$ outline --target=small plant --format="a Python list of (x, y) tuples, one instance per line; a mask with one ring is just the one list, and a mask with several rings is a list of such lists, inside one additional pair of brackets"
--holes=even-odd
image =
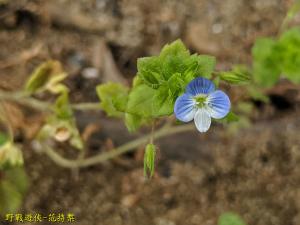
[[(235, 121), (237, 117), (230, 111), (230, 101), (228, 96), (223, 92), (217, 89), (221, 80), (222, 81), (236, 85), (248, 83), (251, 79), (250, 75), (234, 71), (215, 71), (216, 60), (213, 56), (193, 54), (189, 52), (181, 41), (177, 40), (163, 48), (159, 56), (140, 58), (137, 62), (138, 71), (130, 88), (119, 83), (108, 83), (97, 85), (96, 90), (101, 103), (88, 103), (72, 104), (69, 100), (69, 89), (63, 82), (67, 75), (58, 61), (49, 61), (42, 64), (32, 73), (22, 90), (16, 93), (0, 93), (0, 99), (12, 100), (45, 112), (47, 116), (46, 122), (37, 135), (36, 140), (44, 152), (59, 165), (71, 168), (88, 166), (105, 161), (118, 155), (132, 150), (139, 146), (148, 143), (145, 155), (145, 171), (149, 171), (150, 176), (154, 174), (155, 151), (154, 139), (160, 137), (193, 129), (192, 125), (173, 125), (174, 111), (177, 118), (183, 122), (188, 122), (194, 119), (198, 130), (204, 133), (210, 126), (212, 117), (216, 122)], [(66, 159), (56, 153), (48, 143), (52, 141), (64, 142), (79, 150), (84, 152), (84, 145), (76, 125), (76, 120), (74, 116), (74, 110), (91, 110), (89, 109), (106, 111), (107, 116), (122, 119), (130, 132), (135, 132), (142, 126), (152, 127), (150, 134), (105, 153), (85, 159), (77, 160)], [(56, 100), (50, 103), (40, 100), (36, 97), (46, 92), (56, 96)], [(158, 123), (166, 123), (156, 131)]]
[[(146, 146), (144, 158), (144, 175), (151, 178), (154, 174), (156, 150), (155, 140), (161, 137), (194, 129), (194, 124), (180, 124), (194, 120), (196, 127), (201, 133), (209, 130), (212, 121), (218, 123), (228, 123), (239, 120), (233, 111), (238, 107), (230, 102), (230, 99), (226, 93), (217, 89), (222, 89), (222, 82), (231, 85), (245, 85), (250, 97), (263, 99), (267, 97), (262, 94), (262, 87), (275, 85), (281, 75), (295, 83), (300, 83), (300, 31), (297, 27), (284, 33), (277, 39), (264, 38), (257, 41), (253, 48), (253, 67), (236, 66), (230, 71), (215, 71), (216, 58), (206, 55), (191, 54), (180, 40), (166, 45), (158, 56), (147, 57), (138, 59), (137, 64), (138, 71), (130, 87), (117, 83), (111, 83), (99, 84), (96, 89), (100, 102), (74, 104), (70, 102), (69, 89), (63, 82), (67, 75), (59, 61), (50, 60), (40, 65), (29, 78), (23, 89), (17, 92), (6, 92), (0, 91), (0, 99), (17, 102), (44, 112), (47, 116), (45, 124), (41, 128), (36, 137), (35, 141), (42, 151), (46, 154), (58, 165), (69, 168), (88, 167), (108, 160), (125, 153), (136, 149), (140, 146)], [(129, 132), (135, 132), (143, 126), (151, 129), (150, 133), (111, 150), (86, 158), (81, 157), (85, 149), (85, 145), (78, 130), (74, 114), (75, 110), (103, 110), (107, 116), (123, 120)], [(8, 123), (9, 132), (8, 139), (5, 134), (0, 134), (0, 166), (4, 174), (9, 174), (5, 169), (8, 165), (13, 167), (23, 164), (22, 152), (14, 142), (12, 130)], [(55, 142), (64, 142), (80, 152), (78, 159), (68, 159), (61, 156), (54, 150)], [(44, 92), (55, 97), (55, 101), (44, 101), (39, 98)], [(1, 181), (0, 191), (14, 190)], [(239, 107), (249, 111), (249, 105), (239, 103)], [(1, 118), (5, 116), (5, 112), (0, 111)], [(2, 119), (3, 124), (8, 120)], [(1, 207), (1, 211), (8, 210)], [(228, 224), (221, 221), (219, 224)], [(179, 121), (175, 122), (176, 117)]]
[(227, 213), (224, 213), (220, 216), (218, 221), (218, 225), (246, 225), (246, 224), (243, 220), (238, 214), (230, 212), (225, 212)]
[[(159, 56), (140, 58), (137, 63), (138, 71), (135, 77), (131, 88), (115, 83), (102, 84), (97, 87), (97, 92), (101, 102), (102, 109), (111, 117), (122, 118), (130, 132), (134, 132), (142, 126), (152, 126), (152, 132), (150, 135), (149, 143), (146, 148), (144, 165), (145, 171), (149, 170), (150, 177), (153, 175), (154, 169), (155, 146), (153, 144), (153, 140), (155, 136), (154, 124), (158, 121), (166, 121), (166, 126), (170, 125), (168, 121), (174, 113), (178, 120), (184, 122), (189, 122), (194, 119), (198, 131), (205, 132), (209, 129), (212, 117), (218, 122), (223, 122), (220, 120), (228, 115), (228, 121), (231, 121), (232, 115), (232, 111), (229, 115), (230, 108), (230, 101), (228, 96), (223, 92), (215, 89), (218, 85), (208, 79), (212, 79), (237, 84), (245, 83), (250, 81), (250, 77), (240, 73), (228, 72), (218, 72), (214, 71), (216, 61), (214, 57), (205, 55), (191, 54), (179, 39), (163, 48)], [(168, 129), (161, 129), (156, 133), (174, 131), (172, 127), (168, 127)]]
[(256, 41), (252, 50), (253, 58), (253, 73), (255, 82), (262, 86), (266, 87), (270, 87), (276, 84), (281, 76), (295, 83), (300, 83), (300, 28), (293, 28), (281, 34), (279, 38), (275, 39), (271, 38), (261, 38)]

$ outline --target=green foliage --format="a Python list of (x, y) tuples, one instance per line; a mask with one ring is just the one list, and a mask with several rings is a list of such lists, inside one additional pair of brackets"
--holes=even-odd
[(142, 117), (137, 115), (134, 115), (129, 113), (125, 113), (125, 124), (129, 132), (133, 132), (137, 130), (144, 122), (142, 121), (144, 121)]
[(143, 82), (152, 88), (157, 89), (164, 81), (164, 79), (162, 79), (162, 67), (161, 62), (159, 57), (155, 56), (153, 57), (147, 57), (138, 59), (137, 63), (137, 67), (139, 75), (139, 76)]
[(162, 50), (159, 56), (147, 57), (138, 59), (137, 65), (138, 69), (138, 75), (145, 84), (154, 89), (156, 89), (163, 85), (167, 83), (168, 89), (172, 89), (173, 84), (168, 82), (173, 75), (177, 73), (184, 82), (181, 86), (185, 86), (189, 82), (196, 77), (200, 76), (208, 78), (211, 78), (211, 74), (213, 71), (216, 63), (215, 58), (211, 56), (201, 55), (196, 55), (198, 54), (191, 55), (184, 45), (180, 40), (174, 42), (165, 46)]
[(150, 177), (150, 178), (154, 175), (155, 163), (156, 148), (154, 144), (148, 144), (146, 147), (144, 155), (144, 176), (146, 177)]
[(68, 92), (64, 91), (66, 92), (61, 93), (61, 95), (59, 95), (55, 102), (54, 109), (55, 114), (57, 118), (64, 120), (68, 120), (72, 118), (73, 116), (73, 112), (71, 106), (69, 102), (69, 99)]
[[(101, 101), (100, 106), (106, 112), (108, 116), (114, 117), (123, 118), (129, 131), (134, 131), (143, 125), (147, 124), (155, 119), (173, 114), (174, 106), (176, 100), (185, 90), (188, 83), (195, 78), (200, 76), (210, 79), (212, 76), (216, 62), (215, 57), (204, 55), (191, 54), (180, 40), (178, 40), (170, 44), (166, 45), (158, 56), (146, 57), (138, 59), (137, 66), (138, 70), (137, 75), (133, 80), (133, 85), (130, 90), (121, 84), (113, 83), (102, 84), (97, 86), (97, 92), (98, 96)], [(248, 84), (252, 79), (249, 71), (246, 67), (240, 66), (235, 66), (232, 71), (220, 72), (214, 80), (217, 87), (221, 80), (225, 81), (229, 83), (238, 85), (243, 84)], [(232, 111), (226, 117), (218, 121), (224, 123), (230, 123), (239, 119)]]
[(153, 97), (152, 104), (152, 116), (154, 117), (158, 117), (166, 115), (169, 115), (173, 113), (173, 110), (174, 100), (172, 96), (172, 91), (166, 86), (161, 86), (156, 92)]
[[(138, 69), (137, 77), (134, 80), (133, 87), (129, 93), (128, 97), (124, 102), (127, 100), (125, 122), (130, 131), (134, 131), (141, 125), (154, 118), (171, 115), (173, 111), (175, 101), (179, 95), (183, 93), (187, 84), (196, 77), (201, 76), (210, 78), (215, 66), (215, 58), (210, 56), (202, 55), (191, 55), (184, 45), (180, 40), (179, 40), (167, 45), (163, 48), (159, 56), (147, 57), (138, 59), (137, 65)], [(111, 104), (113, 109), (117, 109), (114, 104)], [(105, 99), (101, 97), (102, 101)]]
[(274, 40), (270, 38), (264, 38), (258, 39), (252, 49), (253, 59), (253, 68), (254, 80), (259, 84), (266, 87), (270, 87), (276, 83), (281, 75), (285, 77), (291, 81), (295, 83), (299, 83), (300, 81), (300, 28), (293, 28), (283, 33), (278, 40)]
[(23, 165), (23, 157), (21, 149), (15, 144), (10, 141), (8, 137), (4, 134), (0, 133), (0, 139), (1, 137), (0, 144), (0, 170), (5, 169), (11, 168), (17, 166)]
[(4, 214), (8, 212), (16, 211), (21, 204), (22, 202), (22, 196), (16, 189), (13, 184), (7, 181), (1, 181), (0, 184), (0, 210), (1, 214)]
[(300, 81), (300, 28), (293, 28), (288, 31), (284, 33), (283, 33), (278, 42), (278, 50), (279, 48), (281, 55), (280, 60), (280, 65), (282, 73), (290, 80), (295, 83), (299, 83)]
[(254, 80), (258, 83), (264, 86), (271, 86), (275, 84), (279, 78), (281, 72), (279, 67), (278, 58), (279, 58), (278, 53), (276, 50), (277, 44), (276, 46), (276, 41), (273, 40), (268, 38), (261, 38), (256, 41), (254, 47), (252, 48), (253, 62), (253, 70)]
[(138, 71), (137, 75), (133, 81), (133, 86), (131, 90), (121, 84), (113, 83), (102, 84), (97, 86), (97, 93), (101, 102), (100, 105), (107, 115), (113, 117), (124, 118), (127, 127), (129, 131), (135, 131), (142, 125), (156, 118), (172, 114), (175, 101), (179, 95), (183, 93), (187, 84), (196, 77), (201, 76), (210, 78), (215, 66), (215, 58), (210, 56), (193, 54), (195, 55), (191, 55), (182, 42), (178, 40), (164, 47), (159, 56), (139, 58), (137, 63)]
[(96, 89), (99, 98), (101, 102), (100, 107), (106, 112), (108, 116), (115, 117), (122, 117), (125, 111), (127, 102), (128, 92), (128, 88), (118, 83), (105, 83), (107, 84), (98, 85)]
[(9, 139), (9, 137), (5, 134), (0, 132), (0, 147), (6, 143)]
[(142, 84), (133, 88), (129, 94), (126, 112), (134, 115), (138, 115), (144, 117), (151, 117), (152, 115), (152, 106), (153, 98), (156, 92), (157, 91), (144, 84)]
[(220, 216), (218, 221), (218, 225), (246, 225), (246, 224), (243, 220), (239, 215), (234, 213), (231, 213), (227, 212), (229, 213), (224, 213)]
[(248, 69), (243, 66), (235, 66), (232, 71), (220, 72), (219, 75), (220, 79), (230, 84), (239, 85), (248, 84), (251, 80), (251, 76), (248, 70)]
[(61, 65), (58, 61), (54, 61), (50, 60), (38, 66), (30, 76), (25, 85), (25, 91), (31, 94), (44, 91), (47, 90), (53, 93), (58, 93), (67, 89), (64, 85), (59, 82), (63, 81), (67, 76), (67, 75), (63, 70)]
[[(201, 76), (210, 79), (212, 74), (212, 73), (214, 70), (216, 64), (216, 60), (215, 57), (206, 55), (198, 55), (200, 56), (194, 55), (195, 59), (196, 57), (197, 65), (196, 76), (193, 77), (196, 77)], [(191, 81), (190, 79), (188, 82)]]
[(26, 191), (29, 185), (28, 183), (28, 179), (25, 171), (23, 167), (18, 167), (20, 166), (5, 170), (4, 175), (5, 173), (5, 180), (9, 182), (16, 187), (17, 191), (21, 193), (21, 194), (25, 194)]
[(24, 170), (22, 167), (17, 167), (7, 170), (1, 172), (3, 177), (0, 181), (0, 214), (3, 215), (7, 213), (12, 213), (16, 211), (20, 206), (22, 202), (22, 199), (28, 187), (28, 180)]

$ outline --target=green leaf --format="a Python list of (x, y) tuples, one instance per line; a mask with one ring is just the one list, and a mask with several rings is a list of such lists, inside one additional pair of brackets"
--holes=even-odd
[(0, 213), (4, 215), (5, 214), (9, 212), (14, 212), (18, 209), (22, 202), (22, 196), (21, 194), (13, 184), (5, 180), (0, 182)]
[(125, 113), (125, 124), (129, 132), (134, 132), (141, 127), (141, 126), (151, 124), (149, 123), (153, 120), (150, 118), (144, 118), (141, 116), (128, 113)]
[(50, 60), (38, 66), (30, 76), (25, 85), (25, 91), (31, 94), (38, 92), (43, 91), (47, 89), (51, 91), (57, 89), (56, 87), (61, 81), (65, 79), (67, 75), (64, 72), (61, 65), (58, 61), (54, 61)]
[(82, 140), (79, 132), (76, 126), (74, 126), (76, 125), (72, 126), (71, 133), (70, 145), (79, 150), (83, 150), (84, 146), (84, 144)]
[(220, 76), (216, 76), (213, 80), (212, 82), (213, 82), (216, 88), (218, 88), (220, 83), (220, 79), (221, 81)]
[(279, 62), (280, 56), (280, 52), (275, 41), (271, 39), (267, 38), (261, 38), (263, 39), (258, 39), (255, 43), (254, 47), (252, 49), (253, 61), (254, 59), (253, 66), (253, 70), (254, 80), (259, 84), (263, 86), (269, 87), (273, 85), (278, 81), (281, 71), (279, 67), (280, 61)]
[(99, 98), (101, 102), (100, 105), (102, 109), (106, 112), (108, 116), (115, 117), (121, 117), (123, 116), (126, 109), (128, 94), (128, 88), (118, 83), (113, 83), (109, 82), (109, 83), (98, 85), (96, 89)]
[(144, 84), (142, 84), (133, 88), (129, 94), (126, 112), (131, 114), (138, 115), (142, 117), (152, 117), (152, 106), (153, 98), (156, 92), (157, 91)]
[(5, 176), (6, 180), (12, 183), (21, 194), (25, 194), (27, 190), (29, 185), (28, 178), (24, 169), (24, 167), (22, 167), (18, 166), (5, 171)]
[(153, 112), (152, 115), (154, 117), (159, 117), (169, 115), (173, 113), (174, 100), (173, 99), (170, 94), (171, 94), (167, 85), (165, 86), (161, 86), (155, 94), (153, 98), (152, 111)]
[(23, 168), (21, 167), (18, 167), (4, 171), (4, 179), (2, 178), (0, 182), (0, 214), (3, 215), (7, 213), (13, 213), (17, 211), (17, 210), (20, 206), (21, 205), (23, 196), (26, 192), (28, 188), (28, 180), (25, 172)]
[(197, 72), (197, 76), (206, 77), (204, 78), (210, 79), (213, 71), (214, 71), (216, 63), (216, 61), (215, 57), (206, 55), (199, 55), (198, 57), (197, 55), (198, 68)]
[(157, 90), (154, 96), (153, 101), (152, 107), (153, 117), (157, 117), (166, 116), (172, 114), (173, 112), (174, 105), (175, 101), (179, 95), (183, 93), (185, 88), (185, 82), (182, 78), (181, 74), (179, 73), (175, 73), (170, 77), (168, 81)]
[(172, 97), (176, 98), (174, 100), (181, 94), (183, 93), (186, 86), (185, 82), (182, 77), (180, 73), (174, 73), (169, 79), (167, 83), (168, 89), (169, 89), (172, 96)]
[(144, 176), (147, 177), (151, 178), (154, 174), (155, 166), (155, 162), (156, 148), (154, 144), (148, 144), (146, 147), (144, 155)]
[(134, 115), (129, 113), (125, 113), (125, 124), (129, 132), (135, 132), (142, 124), (143, 119), (142, 117), (138, 115)]
[(138, 74), (144, 82), (146, 84), (155, 89), (156, 89), (176, 73), (182, 73), (180, 74), (186, 73), (187, 70), (192, 70), (195, 66), (194, 71), (198, 65), (195, 59), (190, 58), (190, 54), (184, 45), (180, 40), (178, 40), (170, 44), (167, 44), (162, 50), (159, 56), (147, 57), (138, 59)]
[(187, 60), (187, 58), (182, 56), (176, 56), (170, 55), (170, 56), (163, 60), (163, 64), (162, 68), (163, 72), (163, 76), (165, 80), (169, 80), (175, 73), (178, 73), (183, 74), (187, 68), (186, 62)]
[(137, 86), (143, 83), (142, 79), (138, 76), (137, 75), (133, 78), (132, 85), (133, 87)]
[(246, 224), (243, 220), (239, 215), (234, 213), (229, 213), (229, 212), (227, 213), (223, 213), (220, 217), (218, 221), (218, 225), (246, 225)]
[(181, 40), (176, 40), (170, 44), (166, 44), (161, 51), (160, 56), (158, 56), (162, 59), (165, 59), (171, 56), (179, 56), (186, 57), (190, 56), (189, 50), (187, 50), (187, 49)]
[(288, 31), (284, 33), (283, 33), (278, 42), (278, 49), (280, 49), (281, 56), (281, 60), (279, 63), (281, 69), (284, 76), (285, 76), (291, 81), (295, 83), (300, 83), (300, 33), (300, 29), (298, 28), (293, 28)]
[(55, 103), (54, 110), (56, 115), (59, 119), (68, 120), (72, 118), (73, 116), (73, 111), (69, 102), (69, 96), (67, 91), (64, 92), (63, 91), (57, 99)]
[(219, 76), (221, 77), (219, 78), (231, 84), (240, 85), (244, 84), (248, 84), (251, 80), (251, 75), (246, 67), (241, 65), (237, 65), (231, 70), (233, 71), (220, 72)]
[(283, 33), (280, 38), (276, 41), (266, 38), (257, 40), (252, 50), (254, 60), (253, 64), (254, 74), (254, 78), (256, 82), (264, 86), (269, 87), (275, 84), (279, 78), (280, 74), (295, 83), (300, 83), (300, 66), (299, 68), (300, 60), (300, 28), (296, 27), (289, 30)]
[(191, 63), (193, 63), (193, 60), (191, 60), (189, 51), (188, 51), (180, 39), (170, 44), (165, 45), (160, 54), (159, 58), (161, 62), (162, 79), (166, 81), (176, 73), (185, 74), (186, 70), (190, 69)]
[(197, 76), (198, 76), (198, 69), (199, 65), (196, 58), (194, 56), (196, 55), (194, 55), (190, 57), (190, 62), (188, 63), (187, 68), (184, 72), (182, 76), (182, 78), (185, 82), (185, 86), (186, 85), (191, 81)]
[[(198, 54), (191, 55), (180, 39), (170, 44), (167, 44), (162, 50), (159, 56), (148, 57), (142, 58), (138, 60), (138, 76), (143, 83), (153, 89), (159, 90), (155, 96), (155, 100), (160, 100), (157, 102), (153, 102), (155, 110), (163, 107), (162, 103), (166, 102), (169, 104), (161, 111), (166, 111), (165, 113), (161, 112), (154, 113), (154, 115), (168, 115), (171, 111), (171, 107), (169, 107), (183, 91), (186, 85), (195, 78), (200, 76), (210, 78), (215, 66), (216, 61), (214, 57), (203, 55), (196, 55)], [(136, 86), (136, 78), (133, 86)]]
[(17, 166), (23, 165), (23, 157), (22, 152), (18, 146), (13, 143), (9, 142), (6, 142), (5, 144), (0, 147), (0, 169), (4, 169), (11, 168)]
[(160, 83), (162, 83), (164, 80), (163, 76), (162, 78), (161, 64), (161, 60), (159, 57), (155, 56), (153, 57), (149, 57), (139, 58), (137, 61), (138, 75), (144, 83), (151, 87), (155, 89), (159, 87)]
[(4, 145), (9, 139), (9, 137), (4, 133), (0, 132), (0, 147)]
[(226, 72), (221, 72), (220, 74), (220, 78), (225, 81), (231, 84), (237, 84), (239, 85), (248, 83), (250, 80), (249, 76), (248, 76), (245, 74), (239, 73), (232, 71), (228, 71)]

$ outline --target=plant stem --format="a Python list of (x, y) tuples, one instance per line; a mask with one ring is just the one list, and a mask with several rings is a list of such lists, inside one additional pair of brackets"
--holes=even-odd
[(101, 106), (100, 106), (99, 102), (91, 102), (87, 103), (75, 103), (71, 104), (71, 107), (75, 110), (79, 110), (83, 111), (88, 110), (101, 110)]
[(0, 99), (3, 100), (7, 100), (16, 102), (22, 104), (22, 105), (26, 105), (39, 110), (42, 111), (49, 111), (51, 105), (49, 103), (38, 100), (29, 96), (28, 96), (22, 92), (10, 92), (0, 91)]
[[(3, 100), (7, 100), (16, 102), (20, 104), (28, 106), (44, 112), (51, 111), (52, 107), (52, 104), (34, 98), (26, 95), (25, 93), (21, 92), (12, 92), (0, 91), (0, 99)], [(75, 110), (80, 110), (82, 111), (87, 110), (101, 110), (101, 108), (99, 104), (99, 102), (93, 102), (89, 103), (79, 103), (71, 104), (71, 107)]]
[[(84, 159), (75, 160), (67, 159), (63, 157), (57, 153), (50, 147), (46, 145), (43, 145), (44, 151), (48, 156), (50, 158), (57, 164), (63, 167), (70, 168), (79, 168), (86, 167), (101, 163), (120, 155), (134, 150), (139, 146), (144, 144), (148, 141), (151, 136), (151, 132), (150, 134), (129, 142), (119, 147), (107, 152), (103, 153)], [(160, 138), (171, 135), (177, 133), (188, 131), (194, 129), (193, 123), (188, 125), (184, 125), (171, 127), (164, 127), (159, 130), (154, 134), (154, 138)]]
[[(161, 129), (154, 133), (154, 124), (153, 124), (151, 133), (147, 135), (137, 139), (129, 142), (119, 147), (108, 152), (102, 153), (85, 159), (81, 158), (72, 160), (73, 159), (67, 159), (58, 154), (58, 153), (49, 146), (43, 143), (44, 152), (57, 164), (63, 167), (70, 168), (77, 168), (86, 167), (100, 163), (104, 163), (103, 162), (130, 151), (132, 151), (137, 148), (137, 147), (146, 143), (150, 140), (152, 143), (154, 138), (159, 138), (186, 131), (194, 129), (194, 125), (189, 125), (175, 126), (173, 127), (168, 123), (163, 127)], [(5, 100), (17, 102), (17, 103), (31, 107), (44, 112), (48, 112), (52, 110), (52, 104), (39, 100), (27, 95), (23, 92), (6, 92), (0, 90), (0, 100)], [(81, 103), (71, 104), (71, 107), (75, 110), (102, 110), (98, 102), (93, 103)]]

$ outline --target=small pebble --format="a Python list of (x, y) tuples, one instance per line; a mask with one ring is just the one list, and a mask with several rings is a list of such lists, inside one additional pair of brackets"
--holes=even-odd
[(97, 68), (91, 67), (86, 67), (88, 68), (84, 68), (82, 72), (82, 76), (86, 79), (95, 79), (99, 77), (99, 70)]

